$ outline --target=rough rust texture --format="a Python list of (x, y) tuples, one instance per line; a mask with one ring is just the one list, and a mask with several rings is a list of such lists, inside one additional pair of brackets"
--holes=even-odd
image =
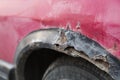
[(75, 57), (81, 57), (89, 61), (95, 65), (99, 68), (110, 74), (115, 80), (119, 80), (120, 78), (120, 67), (113, 59), (108, 51), (107, 51), (100, 45), (94, 41), (79, 33), (73, 32), (69, 30), (65, 31), (66, 30), (59, 29), (59, 35), (60, 33), (57, 43), (57, 45), (63, 46), (61, 47), (64, 48), (64, 52), (65, 50), (67, 54), (70, 55), (74, 56)]
[[(23, 40), (20, 44), (17, 49), (16, 58), (16, 63), (19, 64), (21, 63), (23, 65), (28, 56), (30, 52), (31, 51), (37, 48), (37, 49), (42, 48), (47, 48), (52, 49), (57, 51), (62, 52), (68, 55), (75, 57), (81, 57), (87, 60), (95, 65), (102, 70), (103, 70), (109, 74), (112, 78), (116, 80), (120, 80), (120, 61), (115, 58), (107, 51), (100, 45), (94, 41), (79, 33), (74, 32), (70, 30), (58, 29), (48, 29), (46, 30), (42, 30), (34, 32), (30, 34), (26, 37)], [(22, 65), (20, 65), (16, 67), (20, 67)], [(22, 71), (20, 70), (19, 70), (20, 72)], [(45, 37), (42, 36), (44, 35)], [(22, 58), (25, 57), (24, 59)], [(23, 78), (22, 80), (24, 80)]]

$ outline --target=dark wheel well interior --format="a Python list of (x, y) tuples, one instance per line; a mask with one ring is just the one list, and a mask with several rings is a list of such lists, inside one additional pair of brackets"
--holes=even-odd
[(31, 53), (28, 58), (25, 64), (24, 70), (24, 74), (25, 80), (41, 80), (43, 75), (45, 71), (51, 63), (55, 61), (58, 57), (66, 56), (68, 56), (64, 54), (53, 50), (47, 49), (38, 49), (40, 50), (36, 50)]
[[(65, 54), (54, 50), (43, 48), (44, 49), (40, 49), (32, 51), (32, 52), (28, 57), (25, 64), (24, 69), (24, 76), (25, 80), (42, 80), (42, 78), (45, 72), (51, 63), (52, 63), (57, 59), (64, 56), (69, 56)], [(81, 58), (81, 59), (85, 60), (82, 58)], [(85, 61), (87, 61), (89, 63), (86, 59)], [(90, 64), (92, 64), (91, 62)]]

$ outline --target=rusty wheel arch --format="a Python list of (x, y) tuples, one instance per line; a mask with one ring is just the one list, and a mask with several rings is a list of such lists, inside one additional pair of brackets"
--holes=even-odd
[[(96, 42), (79, 33), (71, 31), (72, 30), (67, 30), (55, 28), (51, 29), (43, 29), (36, 31), (33, 32), (28, 35), (22, 40), (18, 46), (17, 50), (16, 51), (15, 61), (16, 65), (16, 71), (18, 75), (18, 72), (20, 76), (23, 76), (22, 71), (24, 68), (24, 66), (20, 66), (21, 64), (24, 65), (30, 53), (34, 50), (40, 49), (44, 48), (49, 49), (60, 52), (60, 53), (64, 53), (71, 56), (76, 57), (81, 57), (87, 60), (92, 63), (100, 69), (108, 73), (113, 79), (118, 80), (120, 79), (120, 64), (119, 60), (115, 58), (107, 51), (100, 45)], [(21, 79), (17, 79), (20, 80), (24, 80), (24, 78), (17, 76)]]

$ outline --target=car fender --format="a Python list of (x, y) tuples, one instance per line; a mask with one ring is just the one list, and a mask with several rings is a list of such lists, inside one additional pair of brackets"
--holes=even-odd
[[(100, 45), (96, 42), (81, 34), (76, 32), (74, 32), (70, 30), (66, 30), (57, 28), (52, 28), (54, 29), (43, 29), (35, 31), (26, 36), (20, 43), (17, 48), (15, 57), (15, 61), (17, 68), (16, 66), (17, 75), (23, 75), (22, 72), (23, 71), (25, 62), (32, 51), (38, 49), (46, 48), (60, 52), (61, 52), (74, 57), (81, 57), (89, 61), (95, 65), (102, 70), (103, 70), (109, 74), (113, 79), (118, 80), (120, 79), (120, 73), (119, 68), (120, 70), (120, 65), (119, 60), (114, 57)], [(20, 80), (25, 80), (21, 78), (20, 78)]]

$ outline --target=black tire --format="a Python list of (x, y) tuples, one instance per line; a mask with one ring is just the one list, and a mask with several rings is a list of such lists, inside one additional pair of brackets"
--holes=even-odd
[(99, 69), (95, 66), (87, 61), (80, 58), (65, 57), (61, 57), (63, 58), (60, 58), (57, 60), (51, 65), (49, 67), (45, 73), (43, 79), (41, 80), (113, 80), (108, 74), (103, 71)]

